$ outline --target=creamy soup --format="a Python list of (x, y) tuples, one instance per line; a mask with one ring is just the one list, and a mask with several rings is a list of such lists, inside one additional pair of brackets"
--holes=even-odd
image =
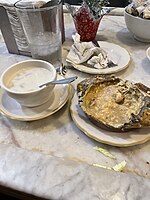
[(36, 67), (30, 68), (32, 67), (28, 68), (30, 67), (22, 69), (15, 74), (11, 79), (8, 85), (8, 89), (9, 88), (14, 91), (19, 92), (27, 92), (37, 90), (41, 84), (45, 83), (51, 80), (52, 78), (52, 71), (49, 70), (44, 68)]

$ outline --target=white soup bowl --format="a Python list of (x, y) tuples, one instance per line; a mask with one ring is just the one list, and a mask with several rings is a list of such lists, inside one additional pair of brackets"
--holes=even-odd
[(126, 7), (124, 12), (125, 22), (128, 29), (132, 34), (134, 38), (142, 42), (148, 42), (149, 44), (150, 40), (150, 21), (149, 19), (145, 19), (138, 16), (136, 16), (129, 14), (126, 10), (127, 7)]
[[(49, 81), (53, 81), (57, 79), (57, 74), (54, 66), (48, 62), (41, 60), (27, 60), (15, 64), (11, 66), (3, 72), (2, 76), (1, 77), (1, 86), (10, 97), (14, 99), (20, 104), (23, 106), (29, 107), (33, 107), (41, 105), (48, 101), (53, 93), (54, 85), (44, 86), (40, 88), (39, 85), (40, 85)], [(21, 83), (17, 81), (23, 81), (25, 77), (20, 76), (20, 74), (24, 74), (24, 72), (28, 73), (26, 76), (27, 77), (29, 73), (29, 76), (30, 77), (20, 84)], [(19, 88), (23, 87), (23, 91), (22, 89), (18, 90), (14, 89), (14, 85), (19, 83)], [(32, 74), (30, 70), (34, 70), (36, 71), (32, 71)], [(42, 74), (43, 71), (46, 74)], [(14, 84), (13, 80), (15, 80), (15, 84)], [(25, 90), (25, 86), (26, 84), (26, 88)], [(31, 87), (31, 89), (27, 89)]]

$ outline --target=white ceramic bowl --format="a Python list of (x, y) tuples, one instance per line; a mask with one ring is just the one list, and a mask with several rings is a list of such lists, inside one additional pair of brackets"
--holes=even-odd
[(150, 20), (141, 18), (137, 16), (134, 16), (128, 13), (127, 14), (126, 7), (124, 13), (125, 21), (126, 25), (129, 31), (133, 34), (134, 38), (140, 41), (145, 42), (150, 42)]
[(150, 46), (146, 51), (146, 55), (149, 60), (150, 60)]
[[(22, 105), (27, 107), (31, 107), (38, 106), (48, 101), (53, 93), (52, 90), (53, 92), (54, 85), (50, 85), (46, 87), (39, 88), (38, 85), (35, 88), (35, 84), (39, 84), (40, 85), (41, 84), (41, 80), (43, 81), (42, 83), (44, 83), (48, 81), (51, 81), (56, 80), (57, 76), (56, 70), (55, 70), (54, 66), (49, 63), (45, 61), (39, 60), (27, 60), (15, 64), (11, 66), (3, 72), (2, 76), (1, 77), (1, 87), (5, 90), (7, 94), (18, 102)], [(12, 87), (14, 87), (14, 83), (12, 83), (12, 82), (18, 73), (19, 75), (24, 73), (24, 71), (28, 71), (28, 73), (31, 68), (35, 70), (37, 70), (36, 73), (32, 71), (33, 72), (29, 75), (28, 82), (25, 78), (25, 80), (22, 85), (23, 85), (23, 89), (26, 84), (26, 88), (21, 91), (22, 90), (16, 90)], [(17, 77), (17, 83), (18, 85), (18, 80), (23, 81), (24, 79), (22, 76), (19, 80)], [(27, 88), (31, 88), (30, 87), (34, 89), (26, 90)], [(46, 74), (43, 74), (43, 69)], [(47, 78), (48, 80), (44, 79)]]

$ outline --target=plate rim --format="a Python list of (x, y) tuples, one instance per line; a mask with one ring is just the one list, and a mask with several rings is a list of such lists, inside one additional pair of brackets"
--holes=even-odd
[[(89, 130), (86, 130), (82, 127), (81, 126), (77, 121), (75, 118), (73, 113), (76, 112), (72, 110), (73, 101), (75, 97), (76, 96), (77, 96), (76, 92), (75, 92), (71, 100), (70, 105), (70, 113), (73, 120), (77, 127), (86, 135), (90, 138), (91, 138), (96, 141), (105, 144), (117, 147), (129, 147), (137, 145), (142, 144), (150, 140), (150, 135), (142, 140), (126, 144), (121, 144), (113, 142), (111, 142), (107, 140), (103, 140), (92, 135), (87, 131)], [(83, 112), (82, 109), (81, 111)], [(92, 126), (91, 124), (90, 126)], [(78, 105), (79, 107), (79, 104)]]
[(150, 60), (150, 48), (149, 46), (146, 50), (146, 55), (149, 60)]
[[(120, 48), (124, 50), (124, 52), (125, 50), (128, 57), (128, 61), (127, 64), (126, 64), (122, 67), (115, 70), (113, 70), (114, 68), (108, 72), (104, 69), (98, 69), (94, 68), (92, 69), (91, 67), (91, 71), (87, 71), (81, 67), (79, 66), (83, 66), (87, 67), (81, 63), (82, 64), (76, 64), (67, 59), (66, 58), (66, 62), (68, 62), (70, 64), (76, 69), (81, 72), (83, 72), (89, 74), (107, 74), (116, 73), (121, 71), (127, 68), (129, 65), (131, 61), (131, 56), (128, 50), (127, 50), (123, 47), (117, 44), (111, 43), (112, 42), (102, 41), (98, 41), (101, 45), (101, 43), (103, 44), (112, 45)], [(111, 69), (110, 67), (109, 69)]]
[[(70, 84), (68, 84), (66, 90), (68, 90), (67, 94), (65, 98), (62, 103), (58, 106), (52, 111), (48, 113), (44, 114), (46, 115), (43, 114), (42, 116), (38, 116), (33, 118), (29, 117), (31, 118), (25, 117), (20, 117), (16, 115), (17, 116), (16, 118), (14, 114), (10, 115), (12, 114), (9, 114), (10, 112), (7, 113), (7, 110), (6, 112), (1, 108), (1, 104), (0, 107), (0, 113), (4, 116), (9, 117), (7, 118), (19, 121), (34, 121), (42, 119), (52, 115), (62, 108), (66, 103), (68, 101), (70, 94), (70, 86), (71, 88)], [(3, 92), (2, 96), (5, 92), (1, 90), (3, 89), (1, 88), (0, 88), (0, 92)]]

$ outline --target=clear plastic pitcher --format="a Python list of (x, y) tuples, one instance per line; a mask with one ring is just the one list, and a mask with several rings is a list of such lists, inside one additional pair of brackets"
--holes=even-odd
[(61, 48), (62, 42), (60, 20), (60, 10), (62, 5), (62, 1), (60, 0), (43, 1), (31, 0), (22, 0), (15, 3), (15, 5), (17, 13), (22, 25), (27, 41), (29, 45), (32, 57), (38, 59), (45, 60), (53, 64), (54, 65), (58, 66), (58, 64), (61, 64)]

